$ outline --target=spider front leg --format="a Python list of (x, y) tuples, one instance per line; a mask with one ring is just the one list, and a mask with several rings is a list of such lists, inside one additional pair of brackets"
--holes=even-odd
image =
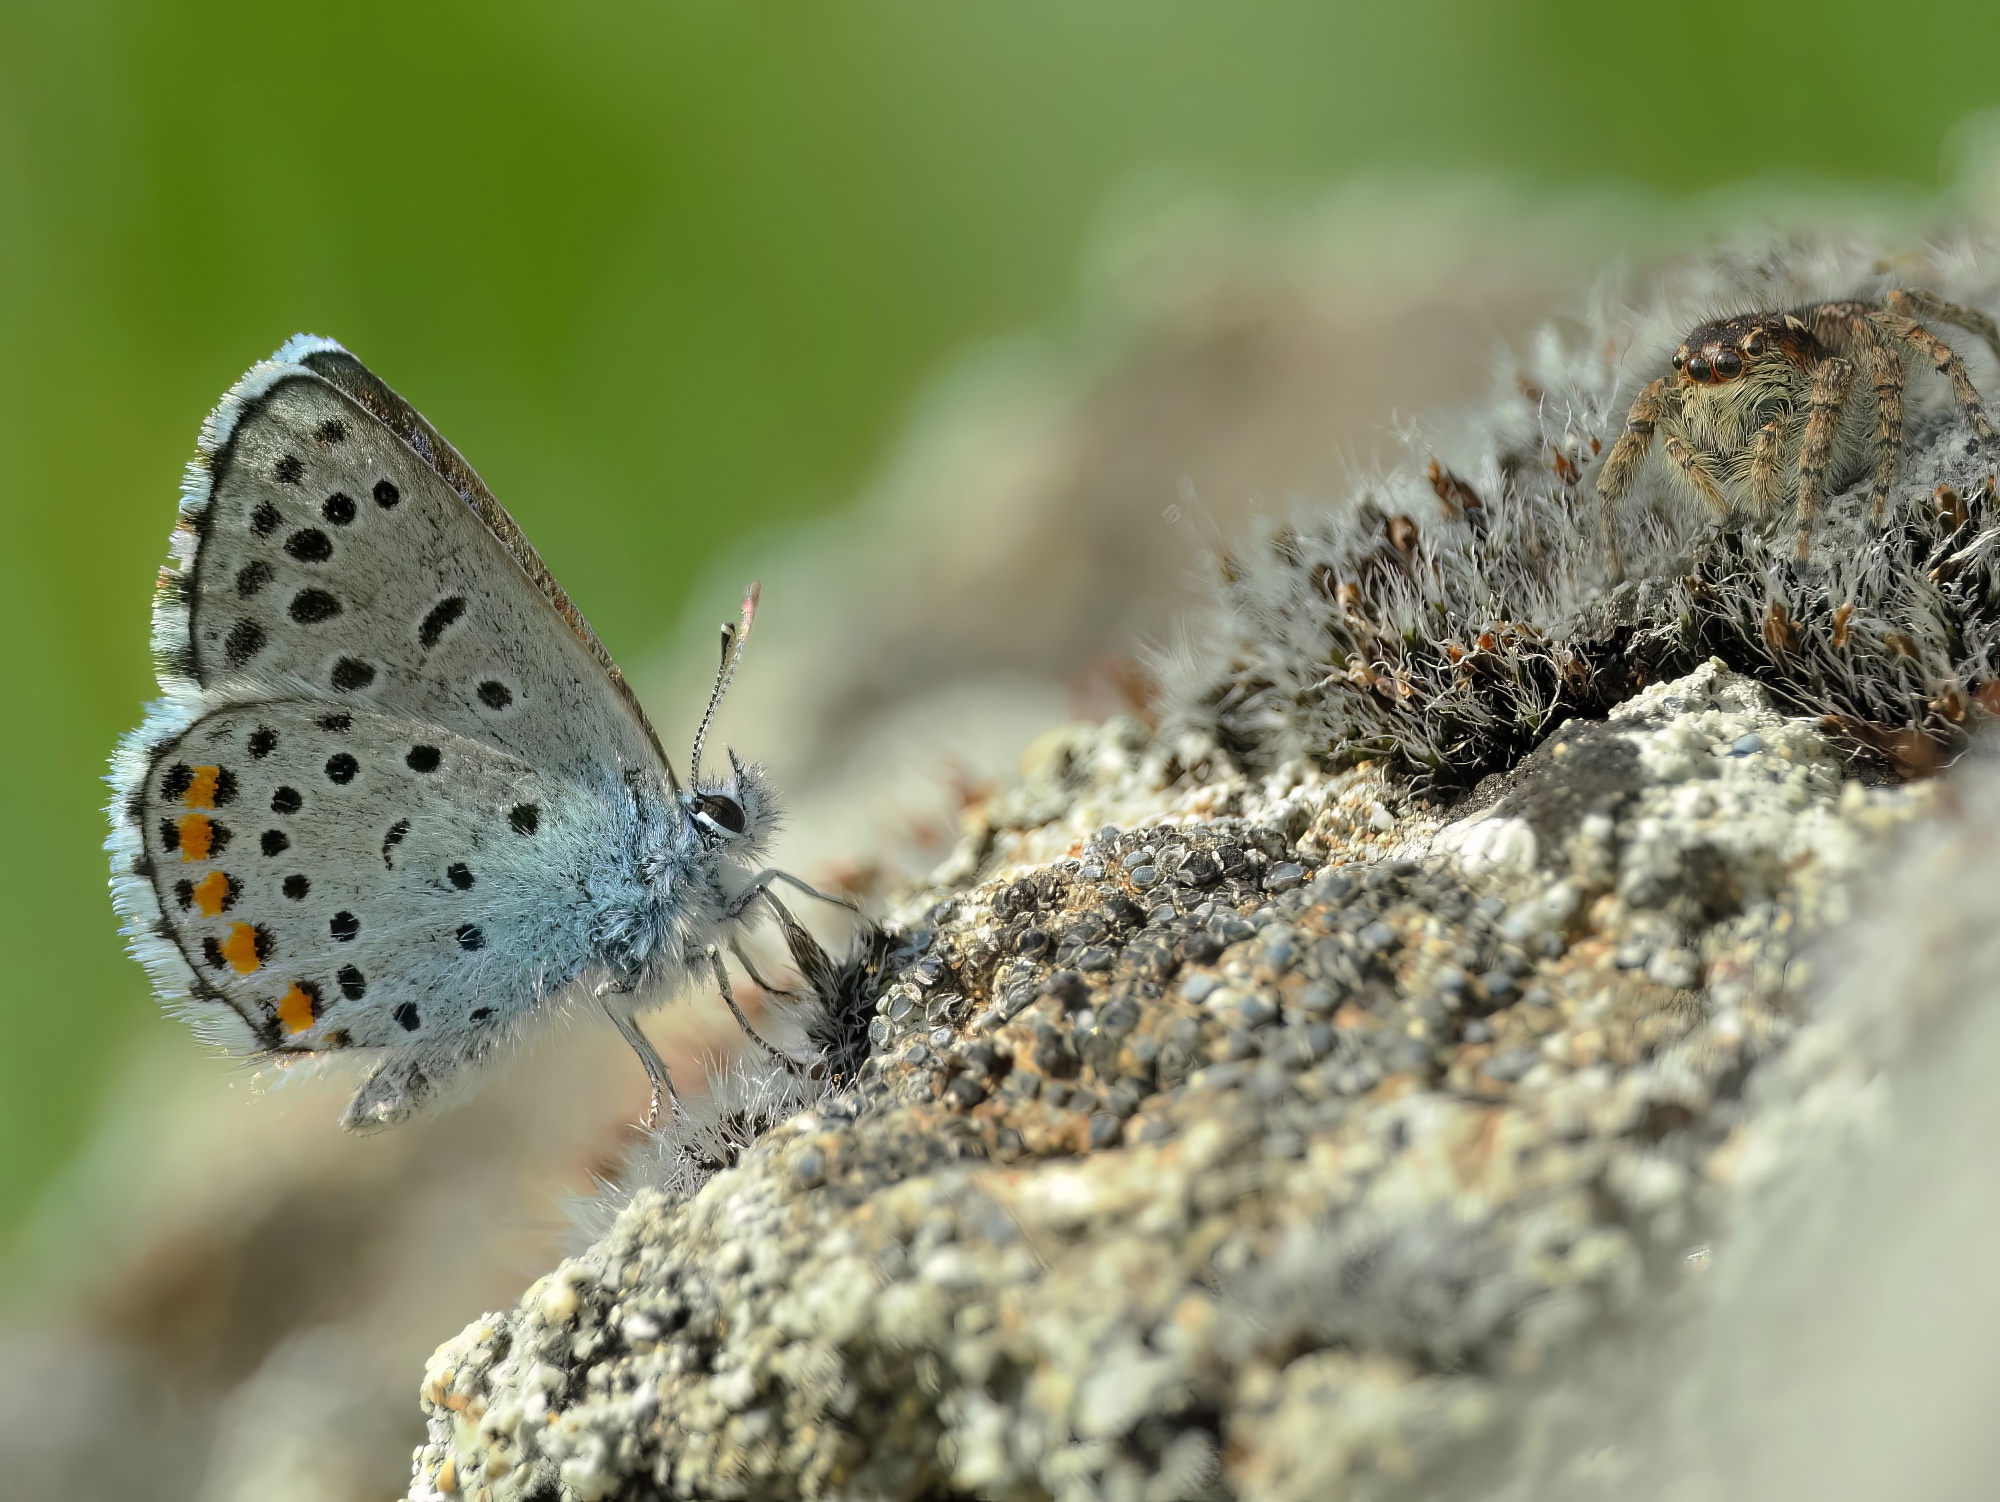
[(1668, 399), (1666, 378), (1659, 378), (1644, 387), (1628, 411), (1625, 429), (1614, 443), (1596, 477), (1595, 485), (1600, 501), (1602, 519), (1612, 577), (1622, 577), (1622, 563), (1618, 553), (1612, 515), (1613, 504), (1627, 491), (1648, 451)]
[(1748, 477), (1748, 486), (1751, 498), (1760, 511), (1769, 512), (1777, 502), (1782, 471), (1782, 427), (1774, 420), (1764, 424), (1753, 438)]
[(1869, 322), (1891, 339), (1921, 351), (1939, 373), (1948, 379), (1964, 416), (1984, 446), (1995, 438), (1995, 431), (1961, 358), (1941, 339), (1913, 320), (1896, 313), (1878, 313), (1870, 316)]
[(1701, 498), (1721, 515), (1726, 516), (1730, 508), (1714, 473), (1713, 456), (1706, 451), (1693, 449), (1680, 438), (1670, 436), (1663, 446), (1663, 452), (1679, 469)]
[(1802, 561), (1808, 554), (1812, 520), (1822, 499), (1826, 474), (1838, 436), (1840, 416), (1852, 386), (1855, 367), (1847, 360), (1832, 356), (1821, 363), (1814, 374), (1798, 465), (1797, 511), (1798, 529), (1797, 555)]

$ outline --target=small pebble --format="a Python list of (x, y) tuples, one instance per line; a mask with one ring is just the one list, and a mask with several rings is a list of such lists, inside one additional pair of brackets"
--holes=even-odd
[(1206, 972), (1196, 972), (1189, 975), (1182, 981), (1180, 989), (1182, 997), (1190, 1003), (1199, 1004), (1205, 1001), (1218, 987), (1221, 983), (1216, 975)]
[(1265, 890), (1280, 893), (1289, 891), (1300, 884), (1304, 876), (1304, 868), (1296, 862), (1283, 862), (1271, 867), (1265, 876), (1262, 885)]

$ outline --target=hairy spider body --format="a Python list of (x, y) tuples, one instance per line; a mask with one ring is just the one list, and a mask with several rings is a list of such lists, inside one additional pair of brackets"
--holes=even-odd
[(1856, 479), (1872, 464), (1871, 509), (1879, 523), (1903, 452), (1905, 366), (1920, 357), (1949, 383), (1963, 415), (1982, 445), (1994, 440), (1995, 431), (1959, 354), (1916, 319), (1921, 315), (1977, 333), (2000, 358), (2000, 329), (1985, 315), (1914, 290), (1896, 290), (1878, 302), (1828, 302), (1789, 312), (1754, 312), (1708, 322), (1688, 333), (1672, 359), (1673, 373), (1650, 383), (1631, 405), (1624, 431), (1607, 455), (1595, 481), (1610, 538), (1610, 508), (1630, 489), (1655, 442), (1685, 486), (1720, 514), (1770, 512), (1790, 495), (1798, 517), (1798, 556), (1806, 556), (1812, 519), (1828, 488)]

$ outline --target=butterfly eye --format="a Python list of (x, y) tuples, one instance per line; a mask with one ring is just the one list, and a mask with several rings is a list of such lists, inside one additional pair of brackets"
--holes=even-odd
[(701, 817), (712, 824), (732, 834), (740, 834), (745, 830), (746, 821), (744, 812), (740, 804), (733, 799), (722, 795), (705, 794), (696, 799), (696, 810)]

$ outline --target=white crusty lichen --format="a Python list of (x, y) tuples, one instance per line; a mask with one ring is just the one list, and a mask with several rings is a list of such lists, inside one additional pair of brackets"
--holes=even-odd
[[(1804, 308), (1839, 297), (1880, 301), (1894, 288), (1919, 287), (1986, 314), (2000, 308), (1990, 253), (1963, 243), (1896, 258), (1876, 247), (1781, 245), (1717, 256), (1679, 274), (1637, 309), (1599, 300), (1573, 326), (1549, 328), (1501, 371), (1496, 394), (1482, 411), (1404, 427), (1407, 462), (1367, 477), (1335, 505), (1300, 510), (1213, 559), (1215, 605), (1159, 658), (1170, 727), (1203, 728), (1253, 766), (1304, 756), (1332, 765), (1379, 759), (1423, 789), (1454, 792), (1512, 764), (1567, 718), (1598, 718), (1644, 685), (1682, 674), (1710, 656), (1762, 682), (1788, 709), (1824, 717), (1850, 760), (1881, 775), (1924, 775), (1949, 760), (2000, 706), (2000, 525), (1991, 454), (1927, 361), (1909, 373), (1905, 443), (1883, 524), (1873, 521), (1858, 449), (1812, 527), (1809, 556), (1797, 558), (1791, 509), (1721, 518), (1657, 455), (1607, 518), (1594, 482), (1640, 388), (1659, 375), (1691, 327), (1728, 314)], [(2000, 397), (2000, 373), (1978, 339), (1947, 329), (1986, 398)]]

